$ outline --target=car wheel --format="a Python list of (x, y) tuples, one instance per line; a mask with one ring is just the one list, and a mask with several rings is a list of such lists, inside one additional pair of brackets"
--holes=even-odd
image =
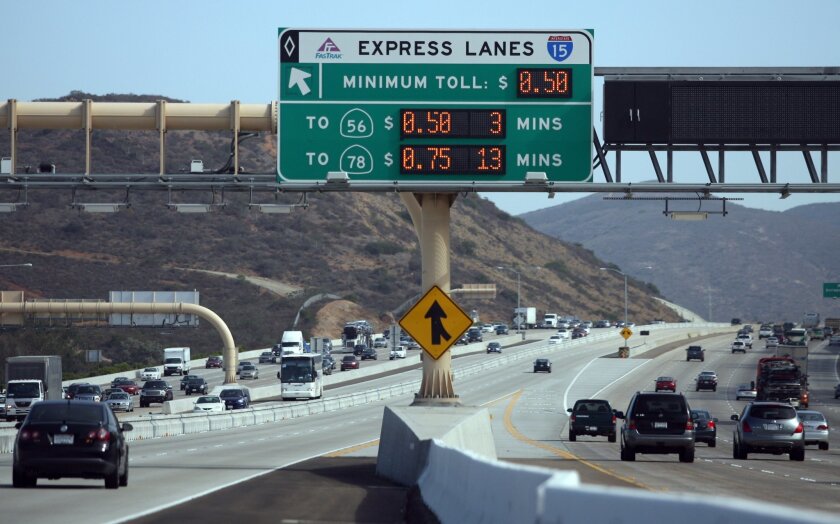
[(689, 449), (684, 449), (679, 452), (679, 461), (685, 463), (693, 463), (695, 458), (695, 451), (693, 447)]
[(711, 448), (712, 448), (716, 447), (716, 438), (714, 438), (708, 442), (708, 446)]
[(28, 488), (35, 487), (37, 483), (37, 477), (33, 476), (29, 476), (22, 471), (16, 468), (13, 468), (13, 476), (12, 474), (13, 487), (18, 488)]
[(699, 385), (697, 388), (696, 386), (696, 391), (699, 392), (700, 390)]
[(141, 401), (140, 403), (140, 407), (143, 408), (147, 407), (146, 403), (145, 403)]
[(568, 437), (570, 442), (575, 442), (576, 440), (576, 435), (574, 431), (570, 430), (569, 429)]
[(747, 460), (748, 458), (748, 452), (745, 445), (738, 445), (737, 452), (737, 456), (735, 456), (736, 459), (743, 460)]
[(616, 443), (616, 434), (614, 433), (612, 433), (608, 435), (608, 442), (614, 443), (615, 441)]
[(821, 450), (825, 451), (829, 449), (829, 443), (827, 442), (820, 442), (818, 445), (820, 450)]
[(804, 461), (805, 456), (805, 452), (804, 448), (792, 449), (789, 455), (790, 460), (795, 461)]
[(105, 489), (117, 489), (119, 486), (120, 477), (119, 472), (119, 467), (117, 467), (112, 474), (108, 474), (104, 477)]
[(623, 448), (622, 446), (620, 453), (620, 457), (622, 461), (635, 461), (635, 452), (629, 449)]
[(122, 475), (120, 475), (119, 480), (119, 486), (122, 487), (126, 487), (128, 484), (129, 467), (128, 464), (129, 463), (128, 458), (128, 454), (126, 454), (125, 467), (125, 469)]
[(716, 387), (714, 387), (713, 390), (713, 392), (716, 392)]

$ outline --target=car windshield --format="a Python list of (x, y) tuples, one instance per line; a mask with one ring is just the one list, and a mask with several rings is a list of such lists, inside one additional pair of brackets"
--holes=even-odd
[(7, 398), (28, 398), (40, 396), (40, 388), (38, 382), (25, 382), (21, 383), (12, 383), (8, 384), (7, 390), (6, 394)]
[(637, 413), (677, 413), (684, 412), (684, 405), (678, 401), (679, 397), (671, 398), (651, 397), (649, 398), (641, 398), (638, 403), (636, 410)]
[(186, 379), (186, 382), (192, 383), (197, 382), (202, 383), (200, 382), (204, 382), (204, 379), (202, 377), (194, 376)]
[(656, 380), (659, 381), (673, 381), (673, 378), (671, 377), (660, 377)]
[(144, 384), (144, 388), (146, 389), (151, 388), (165, 388), (166, 386), (166, 382), (162, 381), (149, 381)]
[(797, 413), (793, 407), (785, 406), (778, 406), (772, 405), (768, 406), (754, 405), (753, 406), (749, 413), (749, 417), (760, 419), (765, 419), (769, 420), (778, 419), (792, 419), (797, 417)]
[(222, 398), (239, 398), (245, 396), (241, 390), (232, 389), (228, 389), (222, 391), (219, 396)]
[(712, 418), (709, 412), (704, 410), (691, 410), (691, 413), (692, 417), (697, 418), (711, 419)]
[(343, 361), (348, 362), (352, 362), (356, 360), (355, 357), (351, 356), (348, 355), (348, 356), (343, 357)]
[(64, 403), (50, 404), (41, 403), (33, 405), (30, 412), (28, 420), (30, 423), (35, 422), (77, 422), (91, 424), (101, 424), (105, 422), (106, 418), (102, 409), (97, 403), (75, 403), (68, 402)]
[(155, 368), (147, 368), (143, 371), (148, 372), (155, 372), (158, 370)]
[(182, 359), (178, 358), (167, 358), (166, 360), (165, 358), (165, 363), (180, 363)]
[(216, 403), (220, 403), (220, 398), (218, 397), (210, 396), (206, 396), (204, 397), (200, 397), (196, 402), (197, 404)]
[(742, 384), (738, 386), (739, 391), (740, 390), (752, 390), (752, 387), (748, 384)]
[(248, 364), (247, 365), (243, 365), (242, 368), (243, 371), (250, 371), (255, 369), (255, 366)]
[(111, 393), (109, 396), (109, 400), (124, 400), (129, 398), (128, 394), (124, 393)]

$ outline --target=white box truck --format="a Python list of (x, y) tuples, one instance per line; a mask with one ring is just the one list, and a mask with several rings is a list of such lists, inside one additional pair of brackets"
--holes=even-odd
[(304, 340), (302, 331), (284, 331), (280, 341), (282, 356), (289, 355), (304, 354)]
[(518, 308), (514, 308), (514, 312), (513, 325), (519, 329), (530, 329), (536, 327), (537, 322), (536, 309), (535, 307), (520, 307)]
[(191, 360), (189, 347), (164, 348), (164, 362), (163, 375), (168, 376), (173, 374), (184, 375), (189, 374), (190, 370), (189, 360)]
[(28, 413), (32, 404), (45, 400), (59, 400), (63, 399), (61, 356), (16, 356), (7, 358), (5, 370), (6, 388), (6, 396), (4, 409), (6, 420), (23, 419)]

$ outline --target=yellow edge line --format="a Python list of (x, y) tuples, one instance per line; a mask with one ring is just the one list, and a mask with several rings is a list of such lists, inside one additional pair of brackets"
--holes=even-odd
[(369, 442), (364, 443), (353, 446), (322, 455), (324, 457), (334, 458), (339, 457), (358, 451), (378, 445), (381, 439), (376, 439)]
[(524, 390), (519, 390), (514, 394), (505, 410), (504, 417), (504, 426), (511, 435), (518, 440), (525, 443), (544, 450), (554, 455), (570, 460), (576, 461), (593, 469), (609, 476), (643, 489), (654, 491), (651, 487), (644, 484), (631, 477), (627, 477), (613, 472), (598, 465), (581, 458), (569, 452), (542, 442), (531, 439), (520, 432), (513, 424), (511, 420), (513, 410)]

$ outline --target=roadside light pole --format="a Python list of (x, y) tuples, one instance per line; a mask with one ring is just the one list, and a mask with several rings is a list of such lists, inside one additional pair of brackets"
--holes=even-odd
[(598, 268), (603, 271), (612, 271), (624, 277), (624, 324), (626, 327), (628, 318), (627, 313), (628, 300), (627, 285), (627, 275), (619, 270), (613, 268), (603, 267)]
[(497, 269), (511, 271), (515, 273), (517, 277), (517, 309), (516, 318), (520, 320), (517, 323), (517, 333), (521, 332), (521, 327), (523, 319), (521, 309), (521, 275), (519, 271), (515, 269), (509, 267), (501, 266), (497, 266)]

